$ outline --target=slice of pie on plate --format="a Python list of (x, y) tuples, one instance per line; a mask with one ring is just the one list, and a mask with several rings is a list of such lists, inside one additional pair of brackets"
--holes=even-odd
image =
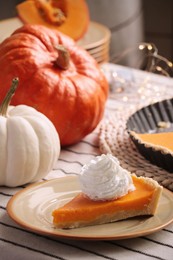
[(93, 225), (108, 223), (129, 218), (136, 216), (147, 215), (154, 215), (156, 211), (159, 199), (162, 191), (162, 187), (157, 182), (150, 178), (142, 177), (138, 177), (132, 173), (132, 178), (135, 189), (127, 194), (117, 199), (110, 200), (104, 201), (96, 201), (92, 200), (85, 195), (81, 192), (69, 202), (61, 207), (56, 209), (52, 212), (53, 220), (54, 225), (58, 228), (75, 228)]

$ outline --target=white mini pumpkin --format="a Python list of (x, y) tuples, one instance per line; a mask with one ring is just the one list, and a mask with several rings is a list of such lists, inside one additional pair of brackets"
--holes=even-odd
[(33, 108), (25, 105), (19, 105), (15, 107), (9, 106), (11, 97), (14, 93), (18, 81), (16, 78), (13, 82), (13, 87), (7, 95), (3, 103), (0, 108), (0, 185), (6, 185), (4, 186), (14, 187), (39, 180), (45, 176), (51, 171), (59, 156), (60, 150), (60, 143), (58, 134), (52, 122), (44, 115)]

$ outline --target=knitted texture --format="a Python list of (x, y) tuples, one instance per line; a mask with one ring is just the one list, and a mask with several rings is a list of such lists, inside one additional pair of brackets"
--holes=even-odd
[(173, 191), (173, 174), (169, 173), (165, 170), (157, 166), (152, 164), (148, 161), (140, 154), (131, 140), (128, 133), (126, 128), (126, 124), (127, 120), (130, 115), (130, 113), (125, 114), (121, 112), (118, 112), (111, 115), (101, 123), (100, 127), (99, 138), (99, 146), (101, 153), (110, 153), (118, 158), (122, 167), (133, 173), (134, 173), (138, 176), (150, 177), (157, 181), (161, 185), (169, 190)]

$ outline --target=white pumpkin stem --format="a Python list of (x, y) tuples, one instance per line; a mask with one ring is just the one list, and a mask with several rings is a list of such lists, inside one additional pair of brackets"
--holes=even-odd
[(12, 80), (12, 84), (3, 101), (2, 100), (2, 104), (0, 106), (0, 115), (2, 116), (6, 116), (8, 108), (10, 104), (12, 98), (15, 92), (18, 85), (19, 79), (17, 78), (15, 78)]

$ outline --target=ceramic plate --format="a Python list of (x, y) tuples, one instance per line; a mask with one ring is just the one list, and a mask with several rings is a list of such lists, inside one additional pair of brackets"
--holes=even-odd
[[(86, 49), (89, 49), (94, 48), (109, 42), (110, 38), (110, 32), (108, 28), (98, 23), (94, 22), (91, 21), (89, 25), (88, 31), (86, 33), (83, 38), (76, 43)], [(13, 18), (12, 18), (0, 21), (0, 42), (1, 42), (10, 35), (17, 29), (23, 25), (23, 24), (19, 18), (15, 17)]]
[(31, 185), (19, 192), (10, 199), (7, 206), (7, 212), (13, 220), (23, 227), (34, 232), (49, 236), (74, 239), (101, 240), (124, 239), (146, 235), (160, 230), (173, 221), (173, 193), (165, 189), (163, 190), (163, 194), (160, 200), (157, 212), (153, 217), (140, 217), (108, 224), (72, 229), (69, 230), (53, 228), (51, 212), (56, 208), (67, 202), (80, 192), (78, 180), (77, 176), (68, 176), (47, 181)]
[(8, 19), (0, 21), (0, 42), (1, 42), (8, 37), (17, 29), (23, 25), (23, 23), (19, 20), (21, 19), (15, 18), (12, 18)]
[(78, 41), (78, 45), (83, 47), (84, 48), (88, 50), (90, 50), (99, 46), (103, 45), (107, 43), (109, 43), (111, 35), (110, 30), (105, 26), (101, 24), (94, 22), (90, 22), (88, 30), (84, 36), (83, 38)]

